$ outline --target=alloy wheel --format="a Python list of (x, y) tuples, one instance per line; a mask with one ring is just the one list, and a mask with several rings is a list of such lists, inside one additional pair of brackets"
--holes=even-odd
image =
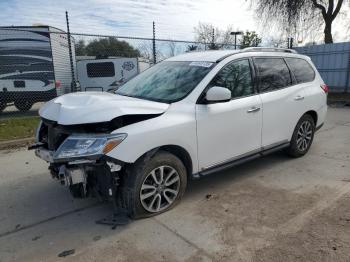
[(140, 198), (142, 206), (149, 212), (154, 213), (159, 212), (167, 208), (175, 201), (180, 189), (180, 177), (177, 171), (173, 167), (167, 166), (159, 166), (151, 171), (146, 177), (143, 182), (141, 187), (140, 194)]
[(300, 151), (306, 151), (309, 146), (311, 142), (312, 138), (312, 134), (313, 132), (311, 123), (308, 121), (304, 121), (300, 126), (297, 135), (297, 146)]

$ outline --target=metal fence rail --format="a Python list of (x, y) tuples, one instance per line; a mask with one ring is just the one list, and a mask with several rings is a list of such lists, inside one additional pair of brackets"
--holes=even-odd
[(299, 53), (304, 54), (310, 57), (320, 73), (323, 79), (329, 86), (331, 91), (336, 92), (350, 92), (350, 42), (346, 42), (344, 43), (340, 43), (317, 45), (310, 46), (304, 47), (297, 47), (295, 48)]

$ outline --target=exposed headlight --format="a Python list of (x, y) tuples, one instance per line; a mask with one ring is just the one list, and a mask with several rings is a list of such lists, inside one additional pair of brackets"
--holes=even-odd
[(106, 154), (122, 142), (127, 136), (127, 134), (115, 134), (113, 135), (71, 135), (63, 142), (54, 155), (54, 159), (62, 159), (76, 157), (86, 157), (90, 156)]

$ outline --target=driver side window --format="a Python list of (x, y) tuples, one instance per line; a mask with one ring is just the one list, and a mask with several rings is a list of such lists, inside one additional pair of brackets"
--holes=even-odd
[(237, 98), (246, 96), (254, 94), (254, 90), (249, 61), (248, 59), (234, 61), (223, 67), (213, 79), (210, 84), (210, 86), (218, 86), (226, 88), (230, 90), (232, 98)]

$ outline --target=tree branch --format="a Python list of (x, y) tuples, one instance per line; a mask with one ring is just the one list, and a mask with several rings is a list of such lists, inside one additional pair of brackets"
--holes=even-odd
[(317, 2), (317, 0), (312, 0), (312, 2), (314, 6), (322, 11), (323, 18), (326, 19), (327, 15), (326, 8), (322, 5)]
[(334, 0), (328, 0), (329, 4), (328, 5), (327, 15), (329, 16), (333, 16), (332, 15), (334, 8)]
[(332, 15), (332, 20), (334, 20), (338, 14), (340, 10), (343, 3), (343, 0), (338, 0), (338, 2), (335, 10)]

